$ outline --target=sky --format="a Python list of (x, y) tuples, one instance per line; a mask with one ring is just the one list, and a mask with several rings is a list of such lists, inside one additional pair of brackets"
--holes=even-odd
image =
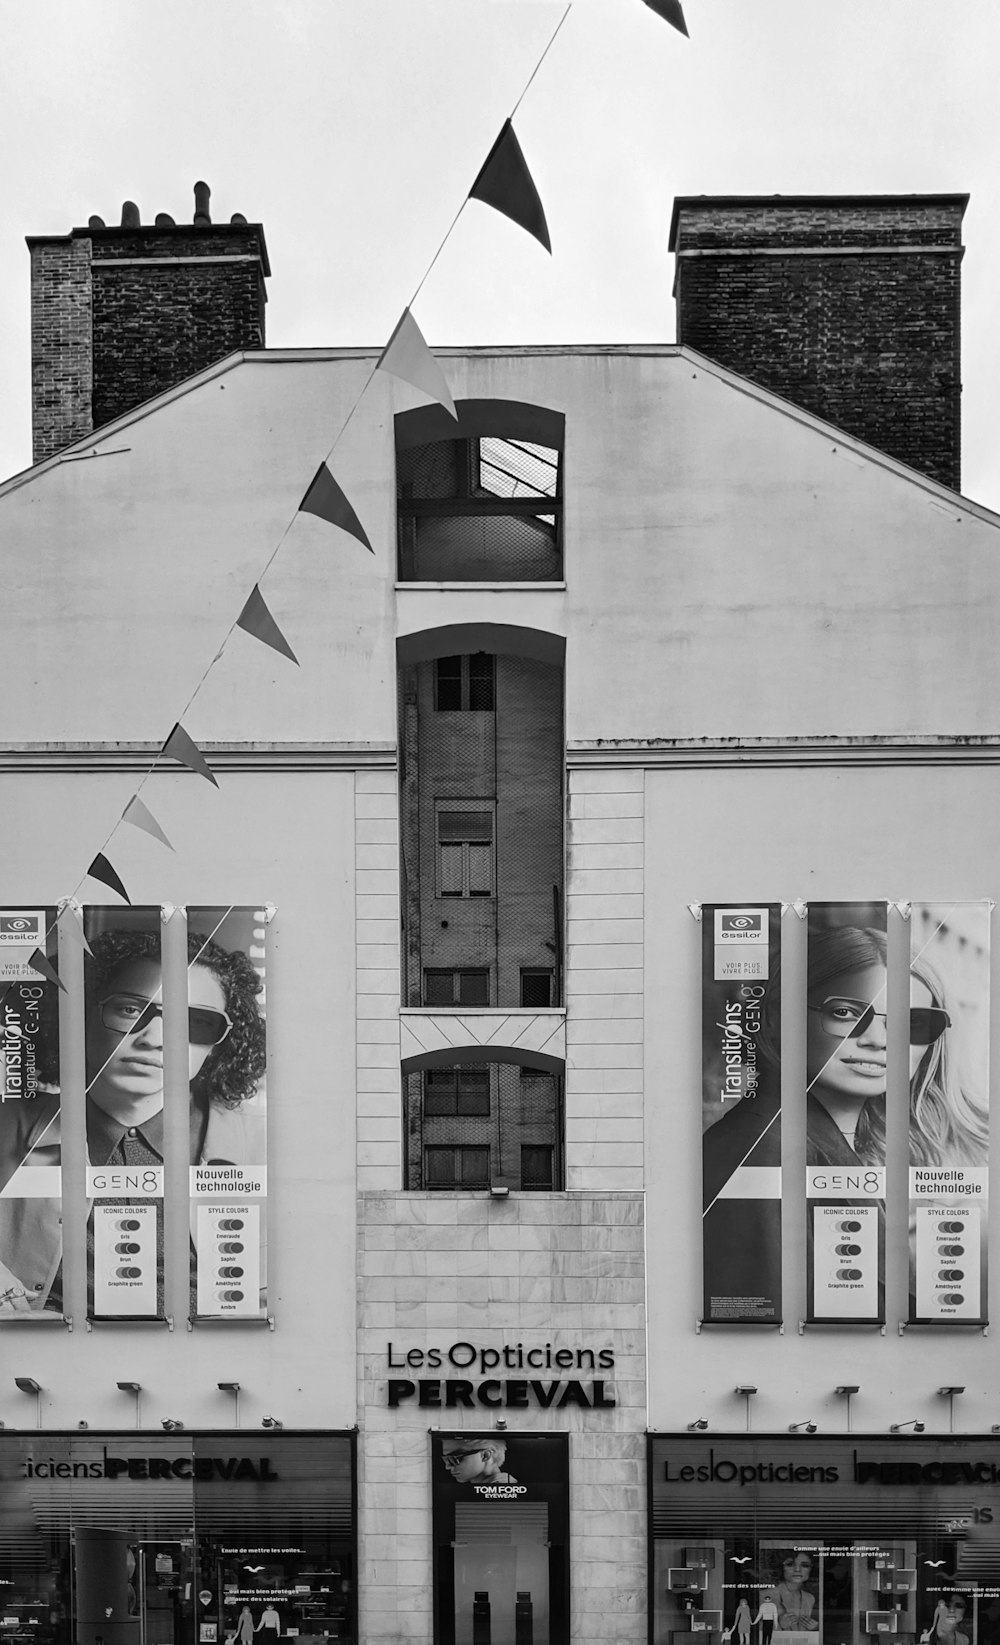
[[(115, 225), (128, 198), (148, 223), (162, 210), (189, 223), (196, 179), (209, 182), (215, 221), (239, 213), (264, 225), (271, 265), (266, 337), (269, 347), (384, 346), (406, 304), (432, 345), (673, 342), (675, 333), (668, 229), (675, 195), (969, 192), (963, 275), (963, 492), (1000, 512), (1000, 158), (1000, 5), (990, 0), (686, 0), (687, 40), (638, 0), (440, 0), (44, 0), (0, 0), (0, 479), (30, 464), (29, 235), (62, 234), (96, 214)], [(515, 110), (514, 126), (545, 207), (554, 252), (467, 194), (502, 124)]]

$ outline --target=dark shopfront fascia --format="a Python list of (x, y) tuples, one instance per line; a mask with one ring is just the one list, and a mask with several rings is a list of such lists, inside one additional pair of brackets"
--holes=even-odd
[(9, 1433), (0, 1435), (0, 1645), (227, 1645), (247, 1645), (249, 1616), (257, 1645), (326, 1645), (326, 1641), (356, 1641), (356, 1449), (354, 1433), (258, 1434), (246, 1430), (226, 1433)]
[(896, 1645), (1000, 1645), (1000, 1447), (996, 1436), (814, 1436), (762, 1435), (750, 1437), (675, 1435), (649, 1438), (651, 1639), (654, 1645), (721, 1645), (724, 1630), (731, 1630), (732, 1645), (765, 1645), (763, 1623), (753, 1625), (763, 1598), (775, 1601), (773, 1645), (872, 1645), (888, 1634)]

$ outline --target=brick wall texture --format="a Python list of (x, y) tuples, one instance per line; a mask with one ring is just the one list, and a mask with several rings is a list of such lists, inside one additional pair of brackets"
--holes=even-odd
[(38, 462), (240, 348), (263, 348), (266, 254), (257, 224), (197, 228), (100, 230), (32, 243), (32, 303), (34, 460)]
[(40, 461), (91, 431), (92, 386), (92, 295), (89, 242), (68, 238), (33, 244), (31, 251), (32, 420), (34, 461)]
[(962, 196), (882, 202), (846, 199), (812, 203), (679, 201), (676, 222), (678, 340), (948, 486), (960, 487), (960, 291)]

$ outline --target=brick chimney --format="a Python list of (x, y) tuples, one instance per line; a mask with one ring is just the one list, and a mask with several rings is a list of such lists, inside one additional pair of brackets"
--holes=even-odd
[(677, 340), (956, 490), (960, 488), (960, 306), (961, 226), (968, 195), (783, 197), (686, 197), (675, 200), (669, 248), (676, 253)]
[(126, 201), (119, 228), (108, 228), (98, 216), (64, 236), (30, 237), (31, 285), (33, 461), (38, 462), (236, 350), (265, 346), (265, 279), (270, 273), (263, 228), (236, 214), (228, 224), (211, 223), (208, 185), (197, 183), (192, 225), (178, 225), (164, 213), (151, 225), (142, 225), (137, 206)]

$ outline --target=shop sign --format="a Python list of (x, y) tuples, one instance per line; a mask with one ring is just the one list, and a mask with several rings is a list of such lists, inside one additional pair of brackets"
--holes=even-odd
[(475, 1370), (481, 1380), (451, 1376), (437, 1377), (389, 1376), (387, 1383), (387, 1403), (391, 1409), (413, 1401), (421, 1409), (527, 1408), (560, 1409), (572, 1406), (594, 1409), (616, 1408), (613, 1384), (602, 1378), (520, 1376), (503, 1378), (488, 1374), (497, 1371), (614, 1371), (614, 1351), (609, 1348), (555, 1348), (550, 1344), (526, 1348), (523, 1343), (486, 1347), (462, 1340), (445, 1348), (412, 1348), (404, 1351), (387, 1344), (387, 1367), (390, 1371)]
[(272, 1482), (281, 1476), (272, 1468), (268, 1457), (199, 1457), (188, 1454), (172, 1459), (159, 1456), (122, 1458), (110, 1455), (104, 1446), (100, 1460), (91, 1461), (26, 1458), (23, 1465), (25, 1478), (48, 1479), (86, 1478), (115, 1480), (119, 1479), (160, 1481), (174, 1479), (192, 1479), (200, 1483), (245, 1481)]

